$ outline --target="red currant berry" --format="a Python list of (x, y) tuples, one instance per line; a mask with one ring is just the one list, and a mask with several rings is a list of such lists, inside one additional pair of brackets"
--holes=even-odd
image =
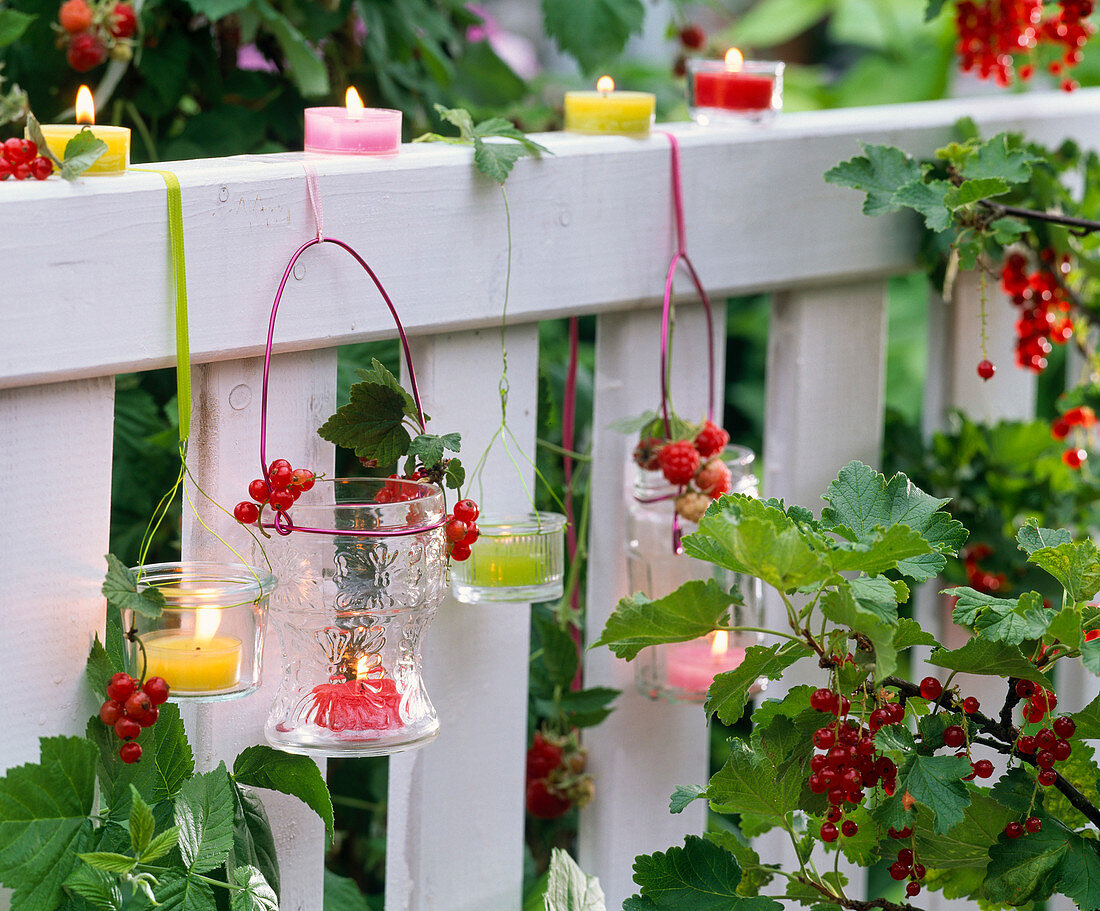
[(816, 794), (821, 794), (828, 790), (828, 784), (823, 775), (815, 772), (809, 776), (808, 785), (811, 791)]
[(921, 884), (915, 881), (910, 881), (906, 886), (906, 896), (913, 897), (917, 895), (921, 892)]
[(843, 803), (847, 796), (847, 792), (842, 787), (836, 786), (829, 789), (827, 794), (827, 798), (831, 805), (839, 805)]
[(1025, 735), (1020, 737), (1017, 743), (1017, 748), (1020, 753), (1027, 754), (1031, 754), (1035, 752), (1038, 746), (1035, 736)]
[(256, 502), (261, 504), (266, 503), (269, 497), (268, 483), (262, 479), (255, 479), (250, 482), (248, 489), (249, 496)]
[(50, 159), (43, 156), (38, 156), (31, 163), (31, 168), (34, 178), (38, 180), (45, 180), (50, 176), (53, 170), (53, 163)]
[(37, 144), (27, 139), (13, 137), (5, 141), (3, 145), (3, 155), (12, 165), (25, 164), (30, 164), (37, 155)]
[(120, 747), (119, 754), (121, 759), (124, 763), (131, 764), (138, 762), (142, 754), (142, 748), (140, 744), (133, 742), (127, 742)]
[(1004, 834), (1011, 839), (1016, 839), (1025, 833), (1023, 827), (1018, 821), (1011, 821), (1004, 827)]
[(815, 710), (828, 713), (835, 702), (836, 698), (835, 694), (830, 690), (826, 688), (818, 688), (811, 694), (810, 701), (810, 706)]
[(151, 727), (155, 724), (159, 717), (159, 708), (153, 705), (148, 712), (141, 718), (137, 720), (142, 728), (146, 728)]
[(468, 528), (466, 524), (460, 520), (451, 518), (445, 525), (445, 534), (447, 539), (453, 543), (457, 543), (463, 541), (467, 534)]
[(907, 826), (902, 829), (898, 830), (893, 827), (888, 827), (888, 836), (891, 838), (901, 840), (910, 838), (912, 834), (912, 826)]
[(148, 695), (139, 689), (127, 699), (124, 706), (126, 716), (140, 723), (145, 716), (153, 707), (152, 701)]
[(102, 722), (107, 725), (112, 727), (124, 714), (123, 706), (115, 700), (109, 699), (102, 704), (99, 711), (99, 716)]
[(136, 681), (128, 674), (120, 672), (113, 675), (107, 687), (107, 694), (109, 698), (121, 703), (125, 703), (126, 699), (134, 692), (137, 687)]
[(471, 546), (478, 540), (480, 533), (476, 523), (467, 523), (467, 535), (463, 538), (461, 543)]
[(1018, 680), (1015, 685), (1016, 694), (1021, 698), (1029, 698), (1035, 691), (1035, 684), (1028, 680)]
[(12, 173), (15, 180), (25, 180), (31, 178), (32, 174), (31, 165), (28, 163), (20, 163), (13, 166)]
[(1053, 731), (1062, 739), (1067, 740), (1075, 734), (1076, 725), (1073, 719), (1068, 716), (1061, 716), (1053, 721)]
[(1054, 692), (1037, 686), (1035, 693), (1030, 697), (1030, 703), (1045, 711), (1052, 711), (1056, 708), (1058, 700)]
[(942, 736), (944, 744), (949, 747), (956, 748), (962, 746), (965, 742), (965, 733), (962, 727), (958, 725), (951, 725), (945, 729)]
[(966, 698), (963, 703), (963, 711), (968, 714), (972, 714), (978, 711), (980, 707), (980, 703), (978, 699), (972, 696)]
[(914, 858), (913, 851), (909, 848), (904, 848), (898, 850), (897, 857), (898, 862), (906, 865), (908, 873), (908, 868), (912, 863)]
[(977, 373), (980, 378), (987, 381), (992, 378), (995, 373), (996, 369), (995, 365), (987, 359), (983, 359), (977, 366)]
[(926, 869), (923, 864), (916, 863), (913, 868), (913, 874), (915, 878), (919, 879), (923, 879), (926, 873)]
[(836, 825), (830, 822), (826, 822), (821, 825), (820, 832), (821, 839), (826, 842), (833, 842), (837, 840), (838, 836), (838, 830)]
[(281, 459), (272, 463), (268, 473), (268, 479), (273, 487), (278, 490), (289, 487), (293, 479), (293, 469), (288, 461)]
[(899, 882), (909, 876), (910, 870), (909, 865), (899, 861), (890, 865), (889, 870), (890, 877)]
[(1064, 761), (1069, 758), (1072, 752), (1072, 748), (1068, 741), (1062, 740), (1056, 740), (1052, 747), (1052, 751), (1057, 761)]
[(1034, 834), (1040, 831), (1042, 827), (1042, 821), (1037, 817), (1031, 816), (1027, 818), (1024, 824), (1025, 828), (1028, 833)]
[(476, 521), (480, 513), (477, 504), (471, 499), (467, 498), (456, 502), (454, 507), (453, 514), (455, 518), (468, 524)]
[(993, 763), (987, 759), (981, 759), (973, 764), (974, 773), (979, 778), (986, 779), (992, 776), (994, 769)]
[(1078, 448), (1065, 450), (1062, 454), (1062, 461), (1068, 467), (1075, 470), (1080, 468), (1083, 463), (1087, 460), (1088, 455), (1086, 450)]
[(239, 523), (248, 525), (253, 524), (259, 519), (259, 508), (255, 503), (247, 501), (241, 501), (235, 507), (233, 513), (234, 517)]
[(5, 180), (12, 176), (12, 167), (6, 158), (0, 157), (0, 181)]
[(141, 732), (140, 724), (135, 720), (129, 717), (124, 716), (118, 720), (114, 726), (115, 733), (120, 739), (127, 740), (131, 740), (137, 738)]
[(920, 693), (923, 698), (930, 701), (938, 699), (942, 693), (942, 685), (937, 678), (929, 676), (923, 679), (920, 684)]
[(280, 489), (276, 488), (272, 493), (270, 497), (270, 505), (277, 510), (285, 510), (290, 508), (294, 502), (294, 496), (290, 491), (284, 488)]
[(813, 736), (813, 741), (816, 747), (820, 749), (827, 750), (835, 744), (836, 738), (835, 732), (830, 728), (821, 728), (816, 731)]
[(855, 836), (858, 831), (858, 824), (854, 821), (849, 819), (844, 821), (841, 826), (841, 832), (844, 837), (850, 838)]
[(1057, 738), (1052, 730), (1048, 728), (1043, 728), (1035, 735), (1039, 749), (1049, 749), (1054, 743)]
[(306, 469), (293, 469), (291, 484), (304, 492), (309, 491), (315, 485), (315, 476), (313, 472)]
[(1034, 703), (1030, 701), (1023, 706), (1023, 716), (1028, 722), (1037, 723), (1043, 719), (1046, 713), (1042, 708)]
[(1057, 780), (1057, 773), (1051, 769), (1047, 769), (1040, 772), (1038, 776), (1038, 781), (1041, 786), (1046, 787), (1053, 786)]
[(706, 33), (698, 24), (690, 24), (681, 29), (679, 36), (681, 44), (686, 48), (693, 50), (697, 50), (702, 48), (706, 42)]
[(905, 706), (901, 703), (891, 703), (884, 707), (889, 714), (889, 719), (891, 723), (899, 723), (904, 720), (905, 712)]
[(843, 818), (843, 811), (841, 807), (837, 806), (831, 806), (827, 813), (827, 821), (837, 823)]
[(156, 676), (147, 679), (142, 689), (149, 697), (154, 706), (158, 706), (166, 702), (169, 696), (169, 686), (162, 677)]
[(461, 542), (453, 545), (450, 555), (453, 560), (461, 562), (467, 560), (471, 554), (471, 550), (469, 546)]

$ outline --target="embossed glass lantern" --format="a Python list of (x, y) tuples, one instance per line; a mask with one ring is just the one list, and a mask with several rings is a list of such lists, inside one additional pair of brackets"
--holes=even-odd
[(247, 696), (259, 687), (267, 606), (277, 581), (269, 572), (246, 566), (208, 562), (184, 562), (147, 565), (133, 568), (139, 589), (157, 588), (166, 600), (160, 617), (153, 618), (127, 610), (122, 619), (126, 629), (135, 631), (138, 641), (127, 640), (127, 664), (134, 673), (163, 677), (168, 684), (173, 701), (220, 701)]
[[(290, 509), (293, 526), (264, 524), (278, 533), (265, 545), (281, 585), (271, 604), (271, 619), (282, 643), (284, 672), (264, 733), (276, 748), (304, 754), (362, 756), (390, 753), (420, 746), (436, 737), (440, 725), (421, 676), (421, 639), (445, 590), (444, 498), (440, 489), (431, 483), (364, 478), (319, 480)], [(387, 484), (407, 499), (397, 502), (380, 502), (375, 498)]]
[[(676, 487), (668, 483), (660, 472), (638, 468), (628, 509), (627, 530), (628, 575), (631, 592), (641, 592), (654, 599), (668, 595), (687, 581), (712, 578), (728, 589), (738, 586), (745, 605), (732, 607), (729, 626), (759, 626), (763, 598), (759, 581), (738, 575), (678, 551), (674, 537), (694, 531), (698, 526), (681, 518), (677, 528), (675, 516)], [(702, 702), (715, 675), (739, 666), (747, 648), (758, 641), (756, 634), (713, 633), (689, 642), (653, 646), (642, 650), (634, 661), (636, 687), (649, 698), (680, 702)], [(731, 472), (731, 492), (758, 497), (758, 482), (752, 470), (756, 455), (747, 447), (729, 446), (722, 455)]]

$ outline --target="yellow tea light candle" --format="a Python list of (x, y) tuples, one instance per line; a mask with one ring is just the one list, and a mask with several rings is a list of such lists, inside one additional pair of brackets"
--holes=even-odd
[(131, 132), (128, 128), (109, 126), (94, 126), (95, 115), (94, 104), (91, 93), (87, 86), (82, 85), (78, 92), (76, 102), (76, 124), (42, 124), (41, 129), (49, 150), (60, 160), (64, 159), (65, 148), (69, 141), (85, 129), (90, 129), (94, 136), (107, 144), (107, 151), (83, 173), (87, 175), (121, 175), (129, 168)]
[(242, 651), (241, 639), (231, 636), (201, 637), (190, 631), (170, 630), (149, 634), (142, 637), (146, 655), (146, 677), (160, 676), (167, 682), (173, 695), (192, 695), (229, 689), (239, 683)]
[(655, 95), (651, 93), (615, 90), (611, 76), (603, 76), (598, 80), (596, 91), (576, 91), (566, 92), (564, 100), (565, 112), (565, 130), (590, 134), (616, 134), (641, 137), (647, 136), (655, 114)]

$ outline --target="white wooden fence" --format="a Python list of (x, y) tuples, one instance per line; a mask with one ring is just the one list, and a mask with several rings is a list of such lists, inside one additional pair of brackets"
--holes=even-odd
[[(40, 735), (80, 732), (92, 708), (81, 670), (92, 634), (103, 626), (100, 585), (107, 551), (114, 382), (117, 373), (171, 365), (174, 355), (164, 187), (157, 175), (132, 173), (122, 178), (0, 184), (0, 461), (6, 472), (0, 535), (0, 663), (6, 677), (0, 768), (35, 759)], [(1100, 93), (1089, 91), (790, 115), (763, 129), (700, 129), (674, 124), (682, 146), (689, 249), (712, 295), (773, 291), (764, 458), (765, 493), (812, 506), (839, 466), (853, 457), (876, 463), (882, 434), (886, 278), (913, 267), (916, 226), (903, 218), (865, 218), (858, 194), (824, 184), (823, 171), (859, 151), (858, 141), (893, 143), (924, 155), (946, 140), (957, 117), (972, 115), (986, 131), (1021, 129), (1048, 143), (1068, 135), (1100, 147)], [(519, 163), (509, 182), (515, 249), (510, 313), (511, 421), (528, 446), (534, 442), (538, 319), (577, 314), (598, 315), (589, 633), (594, 636), (626, 587), (623, 514), (629, 440), (607, 425), (656, 404), (657, 309), (672, 242), (668, 141), (552, 134), (540, 137), (554, 156)], [(387, 893), (388, 911), (518, 911), (521, 894), (528, 609), (523, 605), (466, 606), (447, 601), (428, 637), (427, 677), (444, 729), (436, 743), (391, 760)], [(462, 430), (467, 451), (477, 453), (497, 423), (498, 325), (505, 268), (505, 218), (498, 188), (475, 173), (467, 150), (417, 144), (393, 159), (317, 159), (327, 231), (357, 247), (382, 277), (412, 332), (425, 406), (442, 428)], [(314, 233), (300, 154), (171, 163), (183, 186), (195, 386), (191, 465), (210, 494), (232, 505), (255, 473), (261, 355), (273, 291), (290, 252)], [(702, 807), (672, 818), (666, 800), (675, 784), (706, 780), (706, 735), (700, 708), (654, 704), (634, 693), (630, 670), (601, 649), (586, 655), (586, 682), (623, 688), (616, 713), (586, 737), (599, 794), (582, 816), (580, 863), (601, 878), (613, 909), (630, 893), (634, 854), (667, 847), (703, 824)], [(388, 314), (361, 274), (336, 250), (314, 249), (288, 288), (278, 329), (269, 453), (331, 470), (332, 452), (312, 432), (333, 406), (336, 345), (393, 335)], [(974, 295), (963, 294), (952, 308), (933, 302), (929, 401), (936, 415), (955, 402), (992, 415), (1028, 406), (1030, 383), (1012, 369), (1010, 307), (994, 305), (996, 380), (980, 384)], [(268, 795), (283, 871), (285, 909), (319, 911), (324, 833), (314, 817), (293, 801)], [(267, 703), (264, 694), (190, 712), (187, 719), (203, 767), (260, 740)], [(703, 406), (697, 307), (683, 306), (673, 394), (685, 414)], [(491, 497), (500, 508), (523, 504), (513, 468), (497, 463)], [(187, 524), (184, 558), (211, 553)], [(264, 663), (274, 679), (279, 655), (274, 640)], [(208, 516), (225, 535), (240, 536), (221, 516)]]

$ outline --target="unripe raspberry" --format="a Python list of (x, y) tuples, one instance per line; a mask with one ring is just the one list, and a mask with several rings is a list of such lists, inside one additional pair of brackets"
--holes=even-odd
[(677, 441), (666, 444), (660, 451), (658, 455), (659, 464), (666, 480), (675, 485), (685, 485), (691, 481), (699, 467), (701, 461), (699, 452), (690, 441)]
[(86, 0), (66, 0), (60, 7), (58, 17), (59, 23), (66, 32), (73, 34), (85, 31), (92, 25), (93, 14)]
[(683, 519), (697, 524), (701, 519), (712, 501), (709, 496), (692, 491), (687, 491), (676, 498), (675, 505), (676, 511)]
[(704, 493), (715, 499), (730, 492), (731, 486), (731, 472), (727, 465), (719, 458), (712, 458), (701, 467), (695, 477), (695, 484)]

